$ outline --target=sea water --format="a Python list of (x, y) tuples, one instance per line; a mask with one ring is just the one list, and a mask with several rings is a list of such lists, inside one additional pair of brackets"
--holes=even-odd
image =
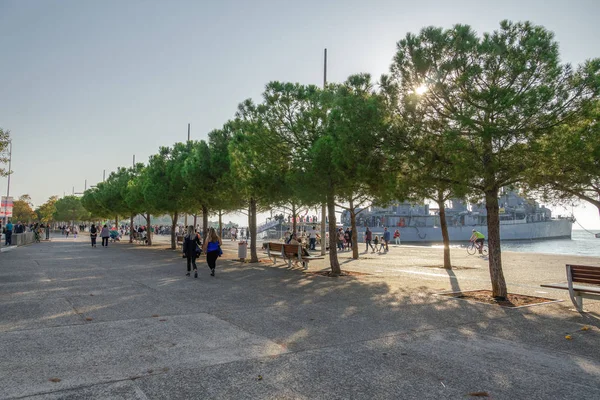
[(508, 241), (500, 243), (503, 251), (526, 252), (540, 253), (559, 254), (586, 256), (593, 256), (600, 257), (600, 238), (596, 238), (593, 233), (582, 230), (573, 230), (571, 239), (532, 240), (528, 241)]
[[(600, 238), (596, 238), (593, 233), (582, 230), (573, 230), (571, 239), (530, 240), (516, 241), (505, 241), (501, 243), (502, 251), (525, 252), (537, 253), (558, 254), (600, 257)], [(450, 247), (464, 247), (464, 245), (453, 245)], [(431, 247), (443, 247), (439, 245), (434, 245)]]

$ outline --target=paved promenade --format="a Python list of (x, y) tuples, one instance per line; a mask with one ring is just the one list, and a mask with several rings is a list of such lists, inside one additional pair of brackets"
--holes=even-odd
[[(369, 274), (356, 277), (329, 278), (310, 275), (283, 265), (243, 264), (233, 260), (237, 245), (225, 241), (225, 256), (218, 260), (216, 278), (211, 278), (205, 262), (200, 262), (200, 278), (185, 277), (185, 264), (179, 252), (122, 243), (92, 249), (85, 238), (75, 240), (56, 237), (50, 242), (22, 247), (0, 254), (0, 399), (62, 399), (460, 399), (477, 398), (510, 399), (600, 399), (600, 302), (585, 300), (586, 314), (574, 312), (569, 301), (519, 309), (507, 309), (437, 296), (440, 291), (490, 288), (486, 261), (457, 249), (453, 251), (454, 264), (462, 268), (449, 272), (433, 266), (441, 264), (441, 250), (406, 246), (392, 247), (387, 255), (361, 253), (362, 259), (355, 262), (345, 252), (339, 257), (344, 269)], [(600, 259), (514, 253), (502, 254), (509, 291), (567, 300), (566, 293), (538, 287), (540, 283), (565, 280), (564, 262), (600, 265)], [(312, 272), (327, 267), (325, 261), (311, 265)]]

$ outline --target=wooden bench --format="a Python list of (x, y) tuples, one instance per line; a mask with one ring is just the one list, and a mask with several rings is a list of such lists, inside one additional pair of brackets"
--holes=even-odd
[(176, 245), (177, 247), (181, 246), (183, 248), (184, 237), (183, 235), (180, 235), (176, 236)]
[(291, 267), (293, 261), (302, 263), (304, 269), (308, 269), (308, 265), (311, 260), (322, 259), (325, 257), (311, 256), (303, 252), (302, 245), (287, 244), (274, 242), (267, 242), (265, 248), (270, 259), (272, 259), (274, 264), (275, 264), (278, 257), (288, 261), (288, 266)]
[[(570, 265), (566, 264), (567, 283), (542, 284), (541, 286), (551, 288), (567, 290), (569, 291), (569, 295), (578, 312), (583, 312), (583, 298), (600, 300), (600, 267), (596, 266)], [(590, 285), (576, 285), (575, 283), (592, 284)]]
[(145, 238), (141, 233), (134, 231), (130, 234), (132, 234), (132, 238), (133, 242), (144, 244), (148, 243), (147, 242), (146, 236)]

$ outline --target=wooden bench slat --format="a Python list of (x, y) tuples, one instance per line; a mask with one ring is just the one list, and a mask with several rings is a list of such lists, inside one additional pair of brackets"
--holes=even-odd
[(571, 270), (575, 271), (579, 270), (584, 271), (589, 271), (596, 272), (600, 273), (600, 266), (589, 266), (577, 265), (573, 265), (567, 264), (571, 269)]
[(575, 278), (572, 280), (573, 282), (586, 283), (600, 285), (600, 279), (582, 278)]
[(596, 273), (585, 272), (581, 271), (572, 271), (571, 274), (573, 278), (577, 278), (579, 277), (586, 278), (599, 279), (600, 277), (600, 273), (596, 274)]
[(599, 271), (585, 270), (575, 269), (571, 269), (572, 274), (579, 275), (585, 275), (596, 276), (600, 276), (600, 269)]

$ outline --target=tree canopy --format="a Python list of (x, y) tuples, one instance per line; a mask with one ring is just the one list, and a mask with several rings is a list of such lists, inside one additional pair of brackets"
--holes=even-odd
[[(259, 101), (243, 100), (232, 119), (208, 134), (208, 140), (163, 146), (146, 164), (116, 171), (103, 183), (87, 191), (81, 201), (93, 215), (145, 214), (149, 226), (151, 213), (169, 213), (176, 224), (179, 213), (202, 213), (206, 230), (209, 215), (243, 209), (248, 211), (251, 236), (251, 261), (258, 261), (256, 248), (257, 212), (274, 207), (287, 207), (295, 214), (299, 209), (327, 203), (331, 239), (336, 237), (336, 206), (350, 211), (354, 234), (356, 213), (370, 203), (385, 204), (395, 200), (430, 198), (439, 204), (443, 232), (445, 228), (444, 203), (452, 197), (485, 199), (490, 250), (489, 267), (494, 297), (505, 298), (507, 293), (501, 262), (498, 194), (505, 187), (525, 186), (558, 200), (579, 198), (600, 206), (598, 106), (600, 60), (594, 58), (576, 67), (561, 62), (558, 45), (551, 31), (531, 23), (502, 21), (496, 31), (478, 34), (468, 25), (456, 25), (449, 29), (428, 27), (399, 41), (390, 72), (375, 83), (369, 74), (353, 74), (344, 83), (331, 83), (322, 88), (309, 84), (269, 81)], [(330, 264), (333, 274), (341, 273), (335, 246), (330, 246)]]

